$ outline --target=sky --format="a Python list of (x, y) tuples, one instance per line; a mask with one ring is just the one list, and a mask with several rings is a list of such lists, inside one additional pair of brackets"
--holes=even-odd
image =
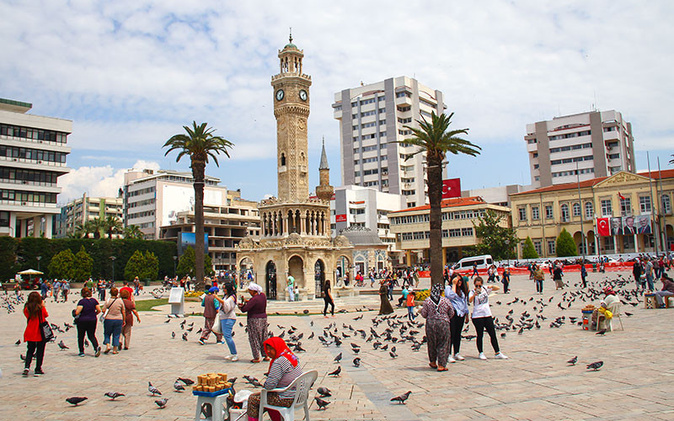
[(653, 167), (672, 168), (668, 163), (674, 153), (674, 84), (670, 73), (674, 66), (674, 1), (637, 2), (622, 0), (604, 1), (485, 0), (478, 2), (449, 0), (320, 2), (316, 1), (144, 0), (89, 1), (83, 0), (0, 0), (0, 56), (0, 97), (33, 103), (30, 113), (73, 120), (73, 132), (67, 141), (72, 150), (67, 161), (72, 173), (59, 178), (59, 203), (83, 195), (115, 195), (122, 183), (123, 173), (130, 168), (158, 168), (189, 171), (188, 159), (175, 163), (175, 155), (164, 156), (163, 143), (193, 121), (208, 123), (218, 134), (234, 143), (230, 160), (223, 156), (218, 167), (211, 163), (206, 173), (220, 178), (229, 189), (241, 189), (243, 198), (258, 200), (276, 193), (276, 137), (271, 76), (278, 73), (278, 51), (287, 43), (290, 26), (295, 44), (305, 52), (304, 72), (312, 75), (309, 150), (310, 186), (317, 186), (321, 139), (325, 138), (333, 185), (340, 185), (339, 126), (331, 107), (336, 92), (403, 74), (444, 93), (448, 112), (454, 112), (453, 128), (469, 128), (468, 140), (484, 148), (480, 157), (449, 156), (448, 176), (461, 178), (463, 189), (531, 183), (524, 138), (527, 123), (594, 110), (618, 110), (633, 126), (638, 170), (647, 169), (647, 151)]

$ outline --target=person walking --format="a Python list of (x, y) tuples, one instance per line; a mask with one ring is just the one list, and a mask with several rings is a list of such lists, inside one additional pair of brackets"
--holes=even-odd
[(99, 297), (98, 301), (102, 302), (105, 302), (106, 294), (106, 284), (104, 280), (100, 278), (97, 284), (97, 290)]
[(70, 291), (70, 282), (67, 280), (63, 280), (62, 283), (61, 287), (63, 299), (63, 302), (67, 302), (69, 293)]
[(132, 298), (132, 294), (127, 290), (123, 290), (120, 294), (121, 298), (123, 301), (125, 309), (125, 314), (124, 323), (122, 328), (123, 348), (124, 350), (128, 350), (130, 345), (131, 333), (132, 328), (134, 323), (134, 315), (138, 323), (142, 322), (136, 309), (135, 302)]
[(508, 267), (504, 268), (502, 276), (501, 281), (503, 285), (503, 289), (505, 294), (509, 294), (510, 274), (510, 269), (511, 268)]
[(327, 314), (328, 306), (331, 306), (331, 316), (334, 317), (334, 309), (335, 307), (333, 298), (331, 292), (331, 288), (330, 281), (326, 279), (323, 286), (323, 291), (324, 307), (323, 314), (327, 319)]
[(105, 354), (109, 353), (111, 349), (111, 341), (113, 354), (118, 354), (121, 333), (125, 315), (125, 307), (123, 301), (118, 297), (119, 291), (115, 286), (110, 289), (110, 297), (105, 303), (102, 309), (104, 313), (104, 339), (103, 343), (106, 347)]
[(646, 257), (645, 271), (647, 286), (650, 292), (653, 292), (655, 288), (654, 285), (654, 266), (652, 261), (650, 258)]
[(222, 333), (213, 332), (212, 329), (215, 323), (215, 319), (221, 303), (215, 298), (215, 294), (220, 290), (214, 286), (207, 285), (207, 290), (201, 304), (203, 308), (204, 325), (201, 336), (198, 342), (202, 345), (205, 345), (205, 341), (209, 338), (211, 332), (215, 335), (217, 343), (224, 343)]
[(582, 264), (581, 265), (581, 277), (583, 288), (587, 288), (587, 274), (588, 276), (587, 270), (584, 263)]
[(540, 294), (544, 293), (543, 292), (543, 284), (545, 276), (545, 274), (543, 270), (540, 265), (536, 265), (534, 268), (533, 272), (533, 276), (536, 288), (536, 292)]
[(92, 291), (87, 286), (80, 291), (82, 299), (80, 299), (75, 310), (78, 339), (79, 356), (84, 357), (84, 345), (85, 335), (87, 336), (93, 348), (95, 357), (100, 356), (101, 350), (95, 334), (97, 323), (97, 315), (102, 311), (98, 301), (92, 297)]
[(414, 289), (410, 286), (408, 290), (408, 293), (406, 299), (406, 305), (408, 312), (408, 317), (409, 321), (413, 321), (416, 317), (414, 313), (415, 303), (415, 296)]
[(40, 293), (33, 291), (29, 295), (23, 310), (27, 323), (24, 333), (24, 341), (27, 346), (27, 351), (22, 376), (28, 376), (33, 357), (35, 357), (36, 363), (34, 373), (36, 377), (44, 374), (42, 367), (46, 343), (42, 335), (40, 328), (40, 324), (48, 318), (49, 316)]
[(476, 342), (479, 355), (479, 359), (483, 360), (487, 359), (483, 351), (483, 338), (484, 330), (486, 330), (490, 337), (492, 346), (495, 353), (495, 358), (500, 359), (505, 359), (509, 358), (502, 353), (501, 354), (496, 334), (494, 323), (489, 304), (489, 292), (498, 290), (498, 286), (492, 284), (484, 288), (482, 278), (478, 276), (474, 280), (474, 288), (469, 295), (469, 302), (473, 304), (472, 321), (475, 328), (477, 337)]
[(385, 315), (393, 313), (394, 311), (389, 301), (388, 296), (388, 288), (386, 284), (387, 283), (384, 278), (380, 283), (379, 293), (380, 297), (380, 306), (379, 315)]
[(554, 267), (553, 272), (553, 279), (555, 283), (556, 288), (554, 289), (564, 289), (563, 274), (562, 266), (561, 262), (557, 262)]
[(287, 289), (289, 300), (289, 301), (293, 302), (294, 300), (294, 286), (295, 280), (293, 276), (292, 275), (288, 275), (287, 285)]
[(452, 278), (452, 283), (445, 288), (445, 297), (449, 299), (455, 312), (450, 321), (450, 336), (449, 361), (452, 362), (466, 360), (460, 353), (461, 335), (464, 323), (468, 323), (469, 316), (468, 301), (469, 288), (468, 285), (468, 277), (457, 275)]
[(258, 284), (251, 282), (248, 287), (248, 291), (251, 297), (248, 301), (239, 304), (239, 307), (242, 312), (247, 313), (247, 325), (249, 341), (251, 348), (253, 358), (250, 362), (257, 363), (261, 362), (261, 353), (264, 357), (265, 362), (268, 359), (263, 348), (263, 344), (267, 337), (267, 312), (266, 314), (267, 299), (261, 288)]
[(219, 314), (220, 314), (221, 331), (230, 352), (230, 356), (224, 356), (225, 360), (229, 360), (234, 362), (238, 361), (237, 351), (235, 343), (233, 339), (232, 332), (236, 319), (236, 290), (234, 284), (230, 282), (224, 283), (225, 294), (224, 299), (220, 299), (215, 293), (213, 296), (220, 304)]
[(421, 316), (426, 319), (426, 335), (428, 342), (427, 346), (429, 361), (429, 366), (440, 371), (447, 371), (446, 365), (450, 355), (450, 320), (455, 313), (450, 301), (446, 298), (442, 296), (442, 284), (434, 284), (431, 289), (431, 295), (425, 300), (421, 310)]
[(639, 258), (636, 258), (633, 264), (633, 267), (632, 271), (634, 279), (635, 279), (636, 289), (638, 291), (640, 286), (643, 287), (641, 280), (642, 271), (642, 267), (641, 262)]

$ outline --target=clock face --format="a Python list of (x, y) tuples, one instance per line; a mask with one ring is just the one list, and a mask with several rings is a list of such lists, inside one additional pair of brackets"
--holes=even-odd
[(284, 91), (281, 89), (279, 89), (276, 93), (276, 98), (279, 102), (280, 101), (284, 98)]
[(304, 90), (300, 90), (299, 92), (299, 96), (302, 101), (306, 101), (308, 96), (307, 92)]

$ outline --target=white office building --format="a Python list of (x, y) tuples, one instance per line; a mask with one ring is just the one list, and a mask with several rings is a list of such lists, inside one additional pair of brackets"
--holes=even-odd
[(423, 85), (413, 78), (402, 76), (375, 83), (344, 90), (335, 94), (335, 101), (333, 105), (334, 117), (340, 122), (341, 170), (341, 185), (354, 185), (374, 188), (381, 192), (404, 195), (406, 207), (414, 207), (427, 203), (427, 194), (425, 182), (425, 157), (423, 153), (408, 159), (418, 148), (413, 146), (394, 142), (403, 140), (411, 135), (411, 131), (404, 126), (418, 127), (417, 119), (430, 118), (432, 112), (438, 114), (443, 113), (445, 108), (442, 92)]
[(536, 188), (587, 180), (613, 175), (621, 171), (635, 172), (635, 158), (631, 123), (624, 120), (620, 112), (611, 109), (610, 111), (595, 111), (559, 117), (527, 125), (527, 133), (525, 139), (529, 156), (532, 187)]
[(62, 191), (57, 185), (58, 177), (71, 171), (66, 165), (66, 158), (71, 149), (66, 146), (68, 136), (72, 131), (72, 121), (50, 117), (27, 114), (33, 104), (0, 98), (0, 236), (26, 237), (30, 236), (52, 238), (54, 226), (54, 216), (61, 212), (57, 204), (57, 195)]

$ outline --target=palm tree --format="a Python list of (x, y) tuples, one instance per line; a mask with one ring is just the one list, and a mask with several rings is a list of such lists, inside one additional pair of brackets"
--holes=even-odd
[(442, 214), (441, 204), (443, 187), (442, 172), (443, 162), (447, 153), (458, 154), (464, 154), (474, 156), (480, 154), (481, 148), (457, 136), (467, 134), (469, 129), (448, 130), (454, 112), (448, 116), (444, 114), (437, 115), (434, 111), (431, 116), (431, 122), (427, 121), (422, 115), (422, 120), (416, 120), (420, 128), (404, 126), (413, 133), (413, 137), (399, 142), (419, 146), (419, 150), (408, 156), (407, 160), (417, 154), (422, 152), (426, 153), (428, 194), (430, 203), (430, 234), (429, 243), (430, 249), (429, 254), (431, 266), (431, 284), (443, 283)]
[(125, 239), (140, 239), (140, 240), (144, 239), (144, 235), (143, 233), (137, 225), (131, 225), (124, 228), (123, 228), (122, 232)]
[(109, 215), (109, 216), (105, 218), (104, 222), (105, 230), (107, 234), (109, 239), (112, 239), (113, 234), (117, 234), (123, 232), (123, 225), (121, 221), (118, 217), (113, 215)]
[(85, 222), (84, 227), (85, 233), (85, 237), (88, 237), (90, 233), (93, 234), (93, 238), (98, 239), (105, 235), (105, 227), (103, 221), (97, 217), (92, 219)]
[(169, 147), (164, 156), (175, 150), (179, 151), (176, 159), (176, 163), (184, 156), (190, 156), (195, 196), (195, 248), (196, 276), (195, 285), (199, 287), (203, 286), (204, 270), (204, 225), (203, 202), (205, 171), (205, 167), (211, 157), (218, 167), (217, 155), (221, 153), (230, 158), (228, 149), (232, 147), (233, 143), (221, 137), (213, 135), (214, 129), (207, 127), (207, 123), (198, 124), (194, 120), (192, 128), (183, 126), (187, 134), (176, 134), (166, 141), (163, 147)]

